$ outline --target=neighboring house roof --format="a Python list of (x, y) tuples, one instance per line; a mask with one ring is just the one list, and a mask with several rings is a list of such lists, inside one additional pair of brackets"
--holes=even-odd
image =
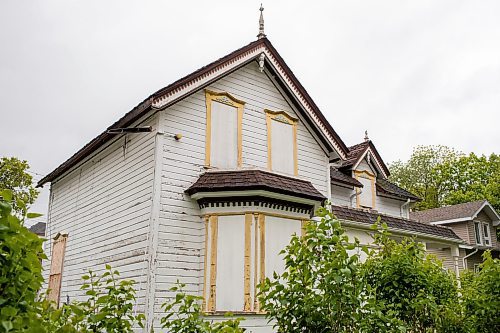
[(363, 187), (363, 186), (359, 181), (352, 177), (333, 167), (331, 167), (330, 172), (330, 177), (333, 182), (336, 182), (356, 187)]
[(448, 228), (415, 221), (386, 215), (366, 210), (339, 206), (332, 206), (332, 212), (338, 219), (369, 224), (374, 224), (380, 216), (381, 221), (387, 224), (389, 228), (397, 229), (409, 232), (410, 233), (420, 233), (432, 236), (436, 236), (442, 238), (446, 238), (451, 240), (463, 242), (463, 240), (455, 234), (452, 230)]
[(409, 199), (415, 201), (421, 201), (422, 199), (408, 191), (392, 183), (385, 179), (377, 178), (376, 182), (376, 186), (377, 192), (381, 195), (393, 196), (405, 199)]
[(29, 228), (29, 232), (30, 231), (40, 236), (45, 236), (46, 223), (44, 222), (38, 222)]
[(365, 156), (369, 151), (376, 160), (376, 164), (382, 172), (386, 178), (390, 175), (389, 169), (384, 162), (371, 140), (367, 140), (363, 142), (355, 145), (348, 148), (349, 152), (346, 159), (341, 162), (340, 168), (343, 169), (343, 168), (354, 169)]
[(190, 187), (185, 192), (190, 195), (201, 192), (241, 191), (262, 190), (319, 201), (323, 201), (326, 199), (310, 182), (299, 179), (276, 174), (260, 170), (241, 170), (237, 171), (223, 171), (207, 172), (201, 175), (197, 181)]
[(420, 211), (410, 213), (410, 217), (421, 222), (428, 223), (442, 224), (458, 222), (471, 220), (473, 220), (484, 208), (492, 220), (494, 225), (498, 225), (500, 221), (500, 217), (487, 200), (479, 200), (477, 201), (465, 203), (449, 206)]
[(325, 137), (328, 145), (334, 148), (343, 159), (350, 151), (329, 123), (307, 92), (267, 38), (261, 38), (207, 65), (161, 89), (151, 95), (139, 104), (73, 155), (66, 161), (38, 182), (37, 188), (56, 179), (81, 161), (102, 145), (116, 136), (108, 133), (109, 129), (128, 127), (149, 111), (167, 107), (198, 90), (202, 89), (223, 76), (228, 74), (257, 59), (262, 53), (266, 55), (265, 66), (277, 74), (276, 79), (287, 87), (288, 95), (302, 107), (316, 126), (321, 136)]

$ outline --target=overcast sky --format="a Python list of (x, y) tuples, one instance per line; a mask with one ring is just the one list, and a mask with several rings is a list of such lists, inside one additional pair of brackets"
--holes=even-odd
[[(366, 129), (386, 162), (409, 157), (416, 145), (441, 144), (450, 146), (467, 153), (472, 151), (481, 154), (500, 153), (500, 1), (437, 1), (402, 1), (288, 1), (265, 1), (265, 29), (267, 35), (347, 145), (354, 145), (362, 140)], [(34, 172), (41, 175), (47, 174), (134, 106), (158, 89), (255, 39), (258, 31), (259, 1), (127, 1), (83, 0), (40, 1), (0, 0), (0, 156), (15, 156), (28, 160)], [(32, 209), (43, 213), (47, 211), (47, 190)]]

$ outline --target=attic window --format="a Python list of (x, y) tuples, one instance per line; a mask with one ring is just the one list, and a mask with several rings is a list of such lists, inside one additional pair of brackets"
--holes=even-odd
[(375, 175), (367, 171), (355, 171), (355, 176), (358, 181), (363, 185), (363, 188), (356, 188), (357, 197), (356, 195), (357, 201), (357, 208), (370, 208), (375, 209)]
[(229, 94), (224, 92), (218, 93), (206, 90), (206, 107), (207, 111), (206, 130), (205, 163), (205, 167), (214, 167), (224, 169), (233, 169), (242, 165), (242, 122), (244, 102), (237, 100)]
[(297, 148), (297, 119), (293, 118), (283, 111), (275, 112), (269, 110), (265, 110), (266, 114), (267, 132), (268, 156), (268, 168), (271, 170), (288, 174), (298, 175)]
[(489, 246), (491, 245), (491, 237), (489, 228), (489, 224), (487, 223), (483, 223), (483, 229), (484, 241), (484, 245)]

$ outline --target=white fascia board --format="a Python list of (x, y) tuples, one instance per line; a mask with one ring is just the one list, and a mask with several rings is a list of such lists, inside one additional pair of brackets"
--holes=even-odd
[(486, 207), (490, 210), (490, 211), (496, 218), (496, 220), (492, 219), (492, 222), (493, 226), (498, 226), (500, 223), (500, 216), (487, 200), (483, 204), (476, 212), (473, 216), (472, 219), (476, 218), (481, 211)]
[(380, 164), (380, 163), (375, 155), (372, 151), (370, 147), (368, 147), (368, 148), (358, 160), (352, 169), (355, 170), (359, 165), (365, 158), (368, 153), (370, 153), (371, 157), (370, 160), (375, 160), (375, 162), (374, 164), (379, 173), (383, 174), (385, 178), (388, 178)]
[(459, 248), (468, 249), (468, 250), (476, 248), (474, 246), (465, 244), (461, 244), (460, 243)]
[(206, 192), (198, 192), (190, 196), (196, 200), (204, 198), (229, 197), (242, 197), (259, 196), (282, 200), (285, 201), (298, 203), (303, 204), (312, 205), (317, 206), (321, 201), (317, 200), (307, 199), (273, 192), (262, 190), (246, 190), (244, 191), (228, 191)]
[[(447, 243), (462, 244), (466, 243), (461, 239), (458, 239), (438, 236), (436, 235), (430, 235), (426, 233), (411, 231), (406, 230), (392, 227), (388, 227), (388, 230), (393, 232), (398, 235), (405, 236), (419, 236), (419, 238), (433, 240), (438, 240)], [(367, 230), (370, 230), (371, 225), (363, 222), (359, 222), (348, 220), (340, 219), (341, 223), (344, 223), (345, 225), (352, 226)]]
[(471, 221), (474, 218), (472, 217), (466, 217), (462, 218), (452, 219), (442, 221), (428, 222), (433, 225), (438, 225), (454, 223), (461, 222)]

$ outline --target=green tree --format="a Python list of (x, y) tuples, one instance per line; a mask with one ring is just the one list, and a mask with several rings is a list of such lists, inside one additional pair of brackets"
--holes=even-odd
[[(0, 194), (0, 307), (0, 332), (22, 332), (33, 330), (36, 325), (38, 309), (37, 294), (43, 282), (41, 260), (45, 258), (42, 248), (43, 240), (23, 226), (22, 220), (17, 216), (12, 214), (12, 207), (13, 193), (9, 190), (2, 190)], [(35, 217), (37, 214), (29, 214), (28, 217)]]
[(389, 164), (390, 174), (391, 172), (390, 180), (407, 190), (422, 198), (422, 201), (416, 204), (415, 209), (422, 210), (434, 208), (442, 206), (449, 189), (449, 184), (446, 177), (448, 175), (447, 170), (438, 167), (444, 164), (450, 164), (457, 160), (462, 154), (451, 148), (439, 145), (437, 146), (419, 146), (415, 148), (409, 160), (405, 162), (399, 160)]
[(7, 189), (12, 191), (12, 198), (11, 203), (13, 210), (19, 217), (24, 216), (27, 212), (29, 205), (33, 204), (38, 195), (38, 191), (33, 186), (33, 181), (32, 176), (28, 173), (29, 167), (27, 161), (21, 160), (15, 157), (2, 157), (0, 160), (0, 189)]
[(473, 153), (466, 156), (462, 156), (453, 161), (447, 161), (436, 168), (442, 175), (447, 192), (442, 203), (450, 205), (484, 199), (486, 199), (500, 212), (500, 155), (492, 154), (489, 156), (478, 156)]

